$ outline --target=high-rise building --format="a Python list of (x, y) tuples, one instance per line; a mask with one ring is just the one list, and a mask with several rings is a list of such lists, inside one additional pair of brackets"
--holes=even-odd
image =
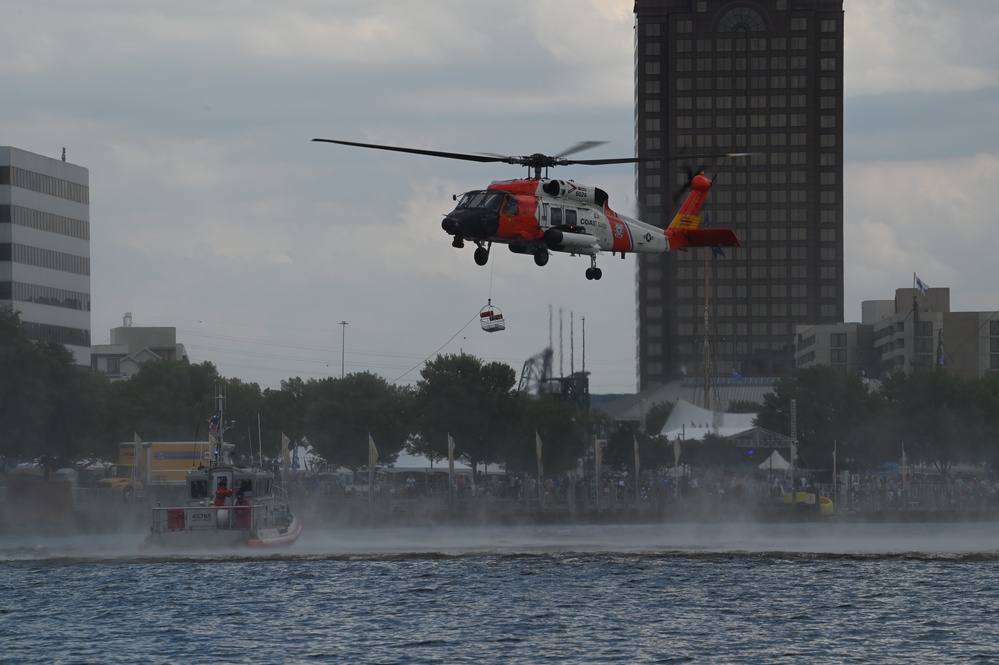
[(9, 304), (18, 311), (31, 339), (61, 342), (73, 353), (77, 364), (90, 367), (91, 296), (90, 287), (89, 171), (85, 168), (55, 159), (7, 146), (0, 146), (0, 304)]
[[(637, 195), (641, 219), (665, 227), (676, 208), (674, 193), (690, 179), (690, 170), (702, 170), (715, 181), (702, 212), (703, 224), (735, 228), (742, 244), (719, 255), (707, 250), (640, 256), (637, 264), (639, 389), (644, 389), (686, 376), (779, 376), (793, 369), (795, 326), (843, 321), (843, 50), (844, 16), (842, 0), (636, 0), (636, 155), (693, 156), (686, 160), (638, 164)], [(694, 156), (729, 152), (752, 152), (748, 157), (718, 159)]]

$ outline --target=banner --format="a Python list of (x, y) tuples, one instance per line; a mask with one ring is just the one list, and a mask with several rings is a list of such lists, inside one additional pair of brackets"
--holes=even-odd
[(635, 469), (635, 477), (636, 497), (640, 495), (640, 464), (639, 445), (637, 441), (637, 437), (633, 437), (633, 438)]
[(538, 479), (539, 485), (543, 475), (542, 452), (542, 442), (539, 434), (536, 430), (536, 452), (538, 475)]
[(378, 459), (378, 452), (370, 433), (368, 435), (368, 462), (369, 490), (369, 498), (373, 492), (375, 471)]
[(290, 441), (288, 437), (282, 432), (281, 437), (282, 472), (283, 477), (287, 473), (290, 465), (290, 450), (289, 452)]
[(542, 454), (542, 442), (539, 434), (536, 430), (536, 447), (537, 469), (537, 483), (539, 507), (543, 507), (544, 490), (542, 484), (543, 473)]
[(143, 443), (137, 433), (134, 433), (134, 481), (136, 486), (143, 485), (145, 481), (145, 470), (148, 464), (146, 453), (143, 449)]
[(454, 456), (455, 442), (448, 432), (448, 467), (449, 487), (453, 485), (454, 479)]

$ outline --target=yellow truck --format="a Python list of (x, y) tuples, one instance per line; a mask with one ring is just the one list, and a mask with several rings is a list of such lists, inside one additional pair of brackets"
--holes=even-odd
[(108, 468), (104, 478), (98, 481), (98, 487), (122, 489), (122, 498), (126, 501), (143, 494), (148, 489), (183, 487), (188, 473), (208, 464), (214, 449), (213, 445), (206, 442), (138, 442), (121, 442), (119, 446), (119, 456), (118, 463)]

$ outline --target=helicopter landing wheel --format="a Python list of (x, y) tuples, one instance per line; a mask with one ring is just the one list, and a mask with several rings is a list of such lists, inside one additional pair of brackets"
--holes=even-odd
[(480, 266), (484, 266), (488, 262), (489, 254), (489, 250), (485, 247), (480, 246), (475, 249), (474, 255), (474, 260), (476, 264)]
[(549, 257), (549, 252), (545, 249), (538, 249), (534, 254), (534, 258), (536, 265), (544, 267), (548, 263)]
[(464, 247), (464, 243), (461, 237), (456, 235), (452, 242), (452, 246), (459, 249)]
[(602, 273), (601, 269), (594, 267), (588, 268), (585, 272), (585, 276), (587, 280), (597, 280), (601, 279)]

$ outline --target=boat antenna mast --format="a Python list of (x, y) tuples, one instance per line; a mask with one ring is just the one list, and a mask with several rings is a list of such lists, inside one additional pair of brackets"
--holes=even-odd
[(226, 429), (225, 412), (226, 393), (224, 385), (216, 384), (215, 392), (216, 408), (216, 413), (209, 421), (209, 434), (211, 439), (214, 444), (213, 448), (213, 452), (209, 463), (211, 467), (222, 463), (224, 459), (224, 434)]

